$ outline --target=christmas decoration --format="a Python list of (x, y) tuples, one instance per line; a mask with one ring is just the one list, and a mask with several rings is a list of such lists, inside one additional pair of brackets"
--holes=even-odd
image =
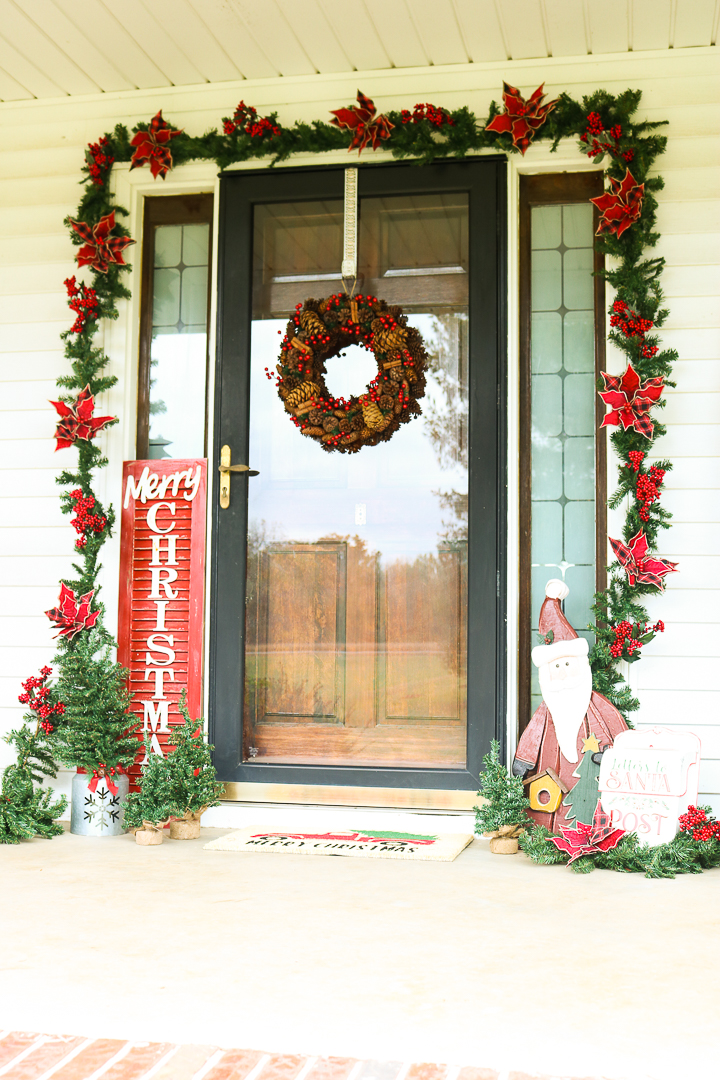
[(136, 843), (148, 846), (160, 844), (163, 839), (163, 830), (168, 824), (173, 813), (167, 776), (166, 759), (152, 752), (150, 740), (146, 734), (145, 741), (146, 760), (143, 765), (139, 792), (131, 792), (126, 799), (124, 823), (125, 827), (135, 832)]
[(510, 775), (500, 760), (499, 742), (492, 740), (490, 753), (483, 757), (483, 771), (480, 777), (478, 794), (486, 801), (476, 808), (476, 831), (491, 835), (490, 849), (494, 853), (510, 854), (518, 850), (517, 836), (528, 824), (527, 812), (530, 804), (524, 793), (522, 779)]
[[(428, 358), (419, 332), (409, 325), (400, 308), (392, 307), (374, 297), (359, 295), (353, 299), (343, 294), (336, 294), (320, 301), (310, 300), (298, 306), (283, 338), (276, 377), (267, 370), (268, 378), (276, 378), (278, 394), (297, 427), (326, 450), (353, 453), (391, 438), (392, 434), (421, 411), (418, 401), (425, 393), (425, 371)], [(325, 384), (326, 361), (354, 343), (372, 352), (378, 366), (378, 374), (368, 385), (364, 394), (346, 399), (332, 397)]]
[(352, 131), (353, 133), (349, 148), (350, 152), (357, 146), (359, 155), (369, 143), (373, 150), (377, 150), (382, 142), (390, 138), (390, 132), (395, 126), (385, 115), (376, 115), (377, 111), (373, 101), (358, 90), (357, 95), (357, 105), (330, 111), (335, 118), (329, 122), (338, 128)]
[(625, 834), (623, 830), (612, 828), (609, 815), (604, 812), (598, 798), (591, 824), (585, 824), (580, 819), (576, 821), (575, 827), (561, 826), (562, 837), (554, 836), (546, 838), (560, 851), (570, 854), (569, 865), (582, 856), (591, 855), (614, 848)]
[[(127, 711), (132, 695), (126, 688), (127, 670), (113, 660), (107, 632), (99, 624), (70, 640), (59, 656), (60, 673), (55, 689), (65, 704), (64, 722), (57, 732), (56, 752), (59, 760), (67, 766), (76, 766), (81, 773), (77, 778), (79, 788), (88, 787), (84, 797), (105, 791), (110, 798), (116, 798), (121, 785), (126, 793), (128, 782), (125, 774), (135, 757), (138, 747), (136, 734), (137, 720)], [(87, 832), (82, 819), (77, 817), (83, 807), (73, 798), (72, 832)]]
[[(666, 138), (658, 131), (666, 121), (638, 120), (641, 92), (629, 89), (615, 95), (599, 89), (577, 101), (564, 93), (544, 106), (535, 90), (525, 117), (517, 116), (520, 94), (508, 87), (512, 101), (505, 99), (505, 113), (492, 101), (488, 120), (476, 117), (467, 106), (445, 111), (436, 106), (385, 113), (381, 136), (365, 140), (367, 121), (376, 118), (372, 102), (366, 119), (350, 108), (347, 124), (317, 120), (284, 127), (275, 114), (259, 119), (255, 109), (241, 102), (233, 119), (225, 119), (222, 131), (212, 129), (195, 138), (183, 132), (172, 140), (173, 166), (193, 160), (214, 160), (221, 170), (237, 162), (270, 158), (271, 165), (288, 159), (294, 153), (320, 153), (359, 144), (387, 148), (396, 160), (411, 159), (421, 165), (448, 158), (462, 159), (486, 149), (525, 153), (531, 138), (548, 140), (554, 150), (562, 138), (576, 137), (583, 152), (600, 161), (599, 148), (607, 158), (605, 173), (611, 189), (602, 199), (613, 204), (600, 208), (607, 225), (599, 231), (595, 248), (609, 260), (601, 274), (615, 293), (611, 313), (610, 339), (626, 356), (641, 381), (662, 378), (668, 386), (676, 351), (659, 347), (657, 332), (668, 317), (661, 292), (662, 257), (647, 258), (642, 249), (657, 244), (657, 194), (664, 184), (656, 173), (657, 159), (665, 150)], [(112, 202), (108, 181), (114, 161), (130, 163), (136, 148), (126, 127), (120, 124), (88, 147), (83, 165), (86, 187), (74, 221), (89, 232), (82, 236), (69, 221), (74, 243), (84, 243), (96, 296), (98, 319), (117, 317), (117, 300), (130, 297), (121, 277), (127, 269), (121, 255), (96, 262), (92, 231), (102, 223), (99, 240), (114, 230), (117, 240), (128, 234), (115, 219), (125, 212)], [(594, 687), (627, 716), (639, 706), (618, 671), (611, 647), (616, 641), (614, 629), (624, 620), (647, 625), (650, 620), (640, 601), (647, 586), (636, 581), (631, 585), (620, 564), (614, 564), (607, 588), (597, 595), (593, 608), (595, 644), (590, 653)], [(620, 424), (609, 439), (620, 460), (619, 484), (609, 501), (611, 508), (626, 505), (626, 538), (643, 526), (649, 549), (656, 550), (659, 529), (668, 527), (670, 516), (657, 499), (636, 498), (651, 493), (642, 479), (650, 470), (633, 468), (631, 455), (643, 454), (666, 430), (656, 418), (650, 438)], [(89, 317), (82, 329), (63, 333), (73, 374), (59, 378), (59, 386), (77, 393), (89, 384), (93, 396), (110, 388), (115, 380), (102, 374), (108, 359), (91, 342), (98, 323)], [(113, 508), (103, 509), (96, 498), (95, 513), (107, 517), (107, 526), (100, 535), (88, 534), (78, 581), (69, 583), (80, 596), (95, 586), (98, 548), (113, 531)], [(101, 451), (92, 441), (78, 441), (79, 467), (61, 474), (61, 485), (81, 486), (85, 497), (91, 495), (92, 470), (103, 463)], [(66, 492), (62, 497), (63, 511), (72, 512), (72, 501)], [(672, 467), (670, 461), (655, 461), (653, 466), (665, 472)], [(628, 181), (626, 166), (632, 160), (633, 174)], [(520, 120), (529, 126), (524, 142)]]
[(101, 534), (107, 526), (107, 518), (101, 514), (90, 513), (97, 503), (93, 495), (85, 497), (81, 488), (77, 488), (69, 493), (69, 497), (72, 501), (76, 516), (72, 519), (70, 523), (79, 535), (76, 541), (76, 547), (81, 550), (87, 546), (88, 536)]
[(577, 782), (563, 800), (563, 804), (566, 808), (566, 818), (587, 825), (592, 825), (598, 801), (598, 783), (600, 771), (599, 758), (600, 743), (592, 732), (589, 737), (583, 740), (582, 756), (579, 765), (572, 775), (577, 778)]
[(78, 287), (75, 276), (64, 280), (69, 299), (67, 304), (76, 314), (76, 321), (70, 329), (70, 333), (79, 333), (83, 331), (88, 322), (98, 319), (98, 300), (96, 290), (86, 287), (82, 282)]
[(146, 163), (150, 164), (151, 174), (155, 180), (159, 174), (164, 180), (173, 163), (169, 144), (170, 140), (181, 134), (181, 130), (173, 130), (162, 117), (162, 109), (149, 122), (147, 129), (138, 130), (132, 139), (130, 144), (136, 148), (131, 159), (130, 170), (139, 167)]
[(99, 610), (90, 611), (90, 606), (94, 593), (93, 589), (76, 600), (74, 591), (62, 582), (59, 600), (59, 607), (50, 609), (45, 613), (59, 631), (55, 636), (71, 640), (82, 631), (91, 629), (97, 621), (100, 614)]
[(663, 377), (649, 379), (641, 382), (634, 368), (629, 363), (623, 377), (617, 377), (601, 372), (606, 388), (599, 395), (605, 403), (611, 406), (611, 411), (605, 415), (601, 426), (616, 426), (621, 424), (626, 431), (630, 426), (647, 438), (652, 438), (653, 425), (648, 416), (649, 409), (658, 402), (663, 388)]
[(61, 418), (54, 435), (57, 441), (55, 451), (71, 446), (79, 439), (88, 441), (109, 424), (117, 421), (113, 416), (93, 417), (94, 405), (94, 398), (88, 384), (80, 393), (74, 403), (69, 405), (62, 401), (51, 401)]
[(649, 629), (647, 624), (633, 623), (623, 619), (618, 625), (610, 628), (615, 636), (614, 642), (610, 647), (611, 656), (615, 659), (623, 659), (630, 663), (634, 662), (640, 658), (640, 650), (642, 646), (652, 641), (657, 633), (665, 631), (664, 623), (660, 620)]
[(101, 273), (107, 273), (110, 264), (126, 265), (122, 254), (126, 247), (136, 242), (128, 237), (110, 235), (115, 227), (115, 211), (113, 210), (93, 226), (83, 222), (69, 219), (69, 224), (78, 235), (85, 242), (76, 255), (76, 261), (80, 267), (87, 265)]
[(40, 670), (40, 677), (31, 676), (22, 683), (23, 692), (17, 700), (28, 708), (21, 727), (10, 731), (4, 738), (5, 742), (16, 749), (16, 761), (4, 769), (0, 786), (0, 844), (16, 844), (35, 836), (50, 838), (61, 834), (63, 829), (58, 820), (68, 803), (64, 796), (53, 802), (53, 790), (39, 786), (44, 777), (56, 778), (57, 768), (52, 750), (53, 734), (58, 724), (62, 723), (65, 705), (47, 684), (52, 669), (44, 665)]
[(184, 720), (183, 725), (172, 727), (169, 741), (170, 745), (175, 748), (164, 760), (166, 781), (173, 818), (180, 818), (171, 822), (170, 833), (172, 839), (192, 839), (200, 836), (200, 817), (208, 807), (219, 805), (219, 797), (223, 786), (217, 782), (216, 772), (212, 763), (211, 752), (214, 748), (204, 741), (204, 719), (195, 720), (190, 717), (186, 702), (186, 693), (183, 689), (178, 706)]
[(638, 184), (628, 169), (621, 182), (609, 175), (610, 191), (589, 200), (602, 212), (597, 231), (598, 235), (609, 232), (620, 238), (626, 230), (640, 218), (644, 189), (644, 184)]
[(639, 531), (627, 544), (609, 537), (609, 541), (618, 560), (625, 570), (630, 586), (634, 586), (636, 583), (649, 585), (663, 591), (664, 587), (663, 577), (668, 573), (676, 571), (677, 564), (668, 560), (648, 555), (648, 541), (643, 531)]
[(680, 830), (691, 834), (694, 840), (706, 843), (720, 840), (720, 823), (711, 814), (711, 806), (699, 807), (692, 805), (688, 807), (687, 813), (678, 817)]
[(546, 120), (548, 115), (558, 104), (557, 100), (542, 104), (545, 95), (542, 83), (526, 101), (515, 87), (503, 82), (503, 95), (504, 112), (494, 117), (486, 126), (486, 131), (499, 134), (510, 133), (512, 145), (524, 155), (533, 137)]

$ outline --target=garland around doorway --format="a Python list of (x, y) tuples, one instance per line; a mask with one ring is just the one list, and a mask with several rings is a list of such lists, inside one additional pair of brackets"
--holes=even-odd
[[(622, 536), (609, 538), (615, 555), (607, 589), (595, 596), (595, 644), (591, 653), (594, 686), (626, 715), (639, 706), (617, 669), (617, 660), (635, 662), (663, 624), (650, 625), (644, 598), (664, 589), (664, 578), (676, 565), (654, 554), (671, 515), (659, 504), (670, 461), (654, 460), (653, 447), (666, 430), (657, 418), (676, 352), (662, 347), (656, 333), (668, 317), (659, 280), (665, 260), (651, 254), (659, 238), (656, 226), (657, 195), (664, 182), (651, 172), (666, 143), (657, 123), (636, 119), (641, 93), (630, 89), (615, 97), (601, 89), (577, 102), (566, 93), (547, 103), (541, 86), (527, 98), (505, 83), (502, 105), (492, 102), (488, 118), (479, 119), (467, 106), (452, 111), (426, 103), (380, 115), (373, 101), (359, 92), (355, 104), (333, 110), (332, 118), (284, 127), (275, 113), (265, 116), (243, 103), (218, 128), (198, 137), (172, 127), (159, 112), (150, 121), (137, 123), (131, 135), (121, 123), (86, 148), (83, 191), (76, 217), (66, 219), (78, 266), (89, 273), (87, 280), (65, 280), (73, 324), (63, 335), (71, 373), (59, 377), (57, 448), (76, 446), (78, 465), (58, 475), (63, 513), (75, 514), (76, 579), (62, 582), (62, 603), (48, 614), (59, 631), (61, 646), (56, 661), (62, 672), (88, 633), (107, 643), (97, 588), (100, 549), (113, 529), (113, 508), (103, 507), (94, 490), (94, 472), (108, 463), (94, 440), (99, 431), (117, 422), (117, 418), (95, 416), (95, 398), (113, 387), (117, 378), (107, 373), (108, 357), (95, 342), (101, 320), (118, 318), (117, 302), (130, 296), (124, 281), (127, 249), (134, 243), (123, 223), (128, 211), (114, 202), (109, 181), (115, 162), (129, 162), (132, 169), (149, 165), (154, 178), (164, 178), (172, 167), (195, 159), (213, 160), (221, 168), (253, 159), (281, 162), (298, 152), (322, 152), (343, 147), (366, 154), (385, 147), (396, 158), (421, 165), (448, 158), (463, 158), (488, 150), (524, 154), (533, 140), (549, 140), (554, 151), (562, 138), (576, 138), (580, 152), (604, 167), (608, 190), (594, 201), (601, 215), (596, 247), (608, 259), (603, 275), (614, 292), (608, 337), (627, 359), (623, 376), (603, 374), (602, 396), (609, 407), (604, 424), (613, 428), (611, 440), (619, 460), (619, 481), (609, 506), (626, 506)], [(388, 437), (420, 409), (426, 356), (419, 334), (407, 326), (401, 312), (369, 297), (306, 301), (289, 325), (278, 371), (278, 393), (299, 426), (326, 449), (353, 450)], [(359, 341), (374, 351), (380, 372), (362, 397), (341, 403), (331, 399), (323, 384), (324, 361), (346, 343)], [(100, 759), (95, 768), (105, 772), (110, 762)]]

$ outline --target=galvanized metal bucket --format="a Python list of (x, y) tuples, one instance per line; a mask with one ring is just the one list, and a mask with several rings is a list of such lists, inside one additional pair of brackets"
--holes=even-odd
[(105, 778), (100, 779), (94, 792), (90, 790), (91, 776), (86, 773), (77, 773), (72, 779), (71, 832), (78, 835), (105, 837), (122, 835), (126, 831), (124, 827), (124, 804), (129, 788), (129, 779), (125, 774), (116, 775), (113, 779), (113, 785), (118, 789), (115, 795), (110, 789)]

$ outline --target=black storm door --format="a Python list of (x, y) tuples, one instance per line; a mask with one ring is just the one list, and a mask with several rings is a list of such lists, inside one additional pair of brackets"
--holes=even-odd
[[(378, 446), (365, 446), (356, 454), (329, 453), (292, 423), (271, 381), (288, 318), (309, 296), (319, 300), (341, 291), (344, 168), (235, 172), (222, 176), (221, 198), (210, 656), (211, 727), (219, 775), (224, 781), (453, 789), (475, 789), (482, 755), (504, 727), (504, 708), (505, 336), (505, 162), (496, 158), (424, 167), (360, 166), (357, 293), (399, 306), (422, 335), (430, 359), (421, 413)], [(373, 356), (356, 345), (327, 362), (327, 387), (336, 398), (361, 394), (378, 371)], [(220, 498), (218, 468), (222, 455), (259, 473), (231, 472), (229, 505)]]

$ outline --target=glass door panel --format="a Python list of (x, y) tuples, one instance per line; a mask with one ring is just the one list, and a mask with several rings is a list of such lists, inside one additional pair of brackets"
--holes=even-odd
[[(361, 199), (358, 292), (371, 293), (401, 306), (424, 337), (430, 361), (422, 413), (386, 442), (351, 455), (327, 453), (290, 423), (266, 371), (273, 371), (287, 318), (310, 295), (319, 298), (341, 290), (342, 201), (259, 204), (254, 207), (250, 376), (249, 462), (260, 474), (248, 484), (247, 555), (243, 761), (300, 764), (465, 768), (467, 736), (468, 361), (468, 195), (440, 193)], [(371, 355), (356, 345), (328, 364), (327, 385), (336, 396), (361, 393), (376, 371)]]

